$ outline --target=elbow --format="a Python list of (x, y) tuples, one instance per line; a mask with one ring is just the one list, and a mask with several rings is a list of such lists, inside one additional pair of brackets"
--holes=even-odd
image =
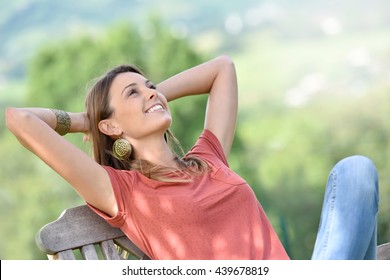
[(228, 65), (234, 67), (234, 63), (233, 59), (228, 55), (224, 54), (222, 56), (221, 54), (218, 58), (224, 65)]
[(235, 65), (233, 60), (230, 56), (226, 55), (222, 55), (218, 57), (218, 58), (220, 62), (220, 66), (218, 75), (220, 75), (226, 81), (230, 82), (232, 86), (236, 87), (237, 83), (237, 77)]
[(26, 118), (27, 117), (27, 113), (23, 110), (21, 109), (15, 108), (9, 107), (11, 108), (7, 108), (5, 112), (5, 117), (6, 125), (7, 129), (13, 133), (13, 134), (17, 135), (18, 131), (18, 129), (21, 125), (22, 124), (22, 120)]
[(236, 70), (235, 65), (233, 60), (230, 56), (226, 55), (222, 55), (217, 58), (219, 61), (219, 69), (220, 73), (226, 73), (230, 78), (230, 80), (236, 80)]
[(11, 131), (13, 130), (13, 128), (15, 121), (15, 117), (16, 109), (11, 107), (9, 108), (7, 108), (5, 112), (5, 120), (7, 129)]

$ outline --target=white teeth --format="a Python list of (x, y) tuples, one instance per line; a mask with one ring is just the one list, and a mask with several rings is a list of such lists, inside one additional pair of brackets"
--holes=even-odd
[(152, 113), (158, 110), (163, 110), (163, 109), (162, 105), (158, 104), (159, 105), (156, 105), (147, 110), (146, 113)]

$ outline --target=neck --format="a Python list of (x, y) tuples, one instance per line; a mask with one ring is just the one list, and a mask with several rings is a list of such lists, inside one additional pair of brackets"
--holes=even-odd
[(175, 156), (171, 149), (163, 137), (156, 139), (143, 139), (139, 142), (133, 141), (134, 159), (141, 159), (146, 160), (154, 164), (166, 167), (175, 168), (179, 168), (178, 164), (174, 157)]

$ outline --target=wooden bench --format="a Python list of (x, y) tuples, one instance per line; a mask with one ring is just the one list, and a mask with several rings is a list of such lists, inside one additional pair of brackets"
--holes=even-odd
[[(105, 221), (91, 210), (87, 205), (83, 205), (65, 210), (56, 221), (51, 222), (40, 229), (36, 237), (36, 243), (41, 250), (46, 253), (49, 260), (68, 260), (81, 259), (92, 260), (103, 259), (112, 260), (135, 259), (149, 259), (149, 257), (140, 250), (132, 241), (128, 239), (120, 229), (112, 227)], [(378, 260), (390, 260), (390, 242), (378, 246)]]
[(377, 257), (378, 260), (390, 260), (390, 242), (386, 243), (385, 243), (378, 246)]
[(36, 238), (36, 243), (41, 250), (46, 253), (49, 260), (71, 260), (80, 259), (93, 260), (104, 259), (111, 260), (134, 259), (149, 259), (149, 257), (140, 250), (133, 242), (128, 239), (120, 229), (112, 227), (102, 218), (93, 212), (87, 205), (84, 205), (64, 210), (58, 219), (42, 227), (38, 232)]

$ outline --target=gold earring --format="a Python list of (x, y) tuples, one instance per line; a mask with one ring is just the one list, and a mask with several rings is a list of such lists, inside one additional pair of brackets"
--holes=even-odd
[(117, 159), (122, 160), (129, 158), (132, 152), (132, 148), (130, 143), (125, 139), (123, 138), (119, 138), (113, 143), (112, 150), (113, 154)]

